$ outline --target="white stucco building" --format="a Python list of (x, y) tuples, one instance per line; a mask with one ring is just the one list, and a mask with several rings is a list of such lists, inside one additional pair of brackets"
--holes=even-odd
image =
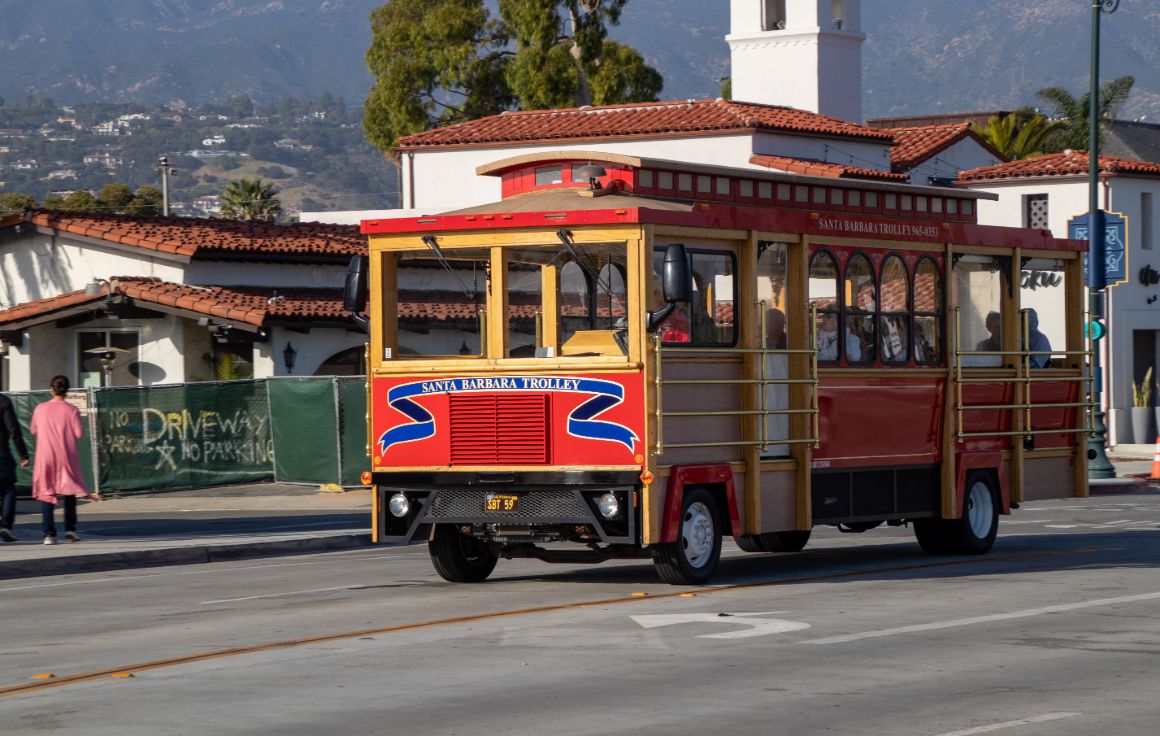
[[(1148, 277), (1149, 271), (1160, 271), (1160, 245), (1157, 241), (1156, 223), (1160, 217), (1160, 164), (1101, 156), (1099, 201), (1103, 209), (1125, 215), (1128, 225), (1125, 279), (1108, 287), (1106, 312), (1109, 331), (1104, 347), (1105, 399), (1108, 412), (1107, 421), (1111, 444), (1152, 443), (1157, 430), (1153, 426), (1150, 437), (1134, 438), (1131, 431), (1132, 381), (1141, 382), (1149, 367), (1160, 369), (1160, 286)], [(1089, 157), (1086, 151), (1069, 151), (962, 172), (961, 185), (999, 195), (999, 200), (979, 202), (979, 221), (983, 224), (1010, 225), (1049, 229), (1059, 237), (1067, 237), (1067, 222), (1078, 215), (1086, 215), (1089, 207), (1088, 178)], [(1035, 269), (1025, 267), (1022, 275), (1024, 303), (1037, 308), (1046, 335), (1054, 341), (1063, 339), (1057, 318), (1062, 302), (1062, 291)]]
[[(353, 374), (361, 371), (364, 334), (356, 330), (341, 305), (342, 285), (349, 256), (366, 251), (366, 242), (355, 227), (330, 225), (276, 225), (218, 220), (137, 217), (33, 210), (0, 220), (0, 389), (23, 390), (44, 388), (53, 374), (65, 374), (77, 386), (128, 386), (287, 375)], [(105, 352), (114, 357), (111, 366), (100, 363)]]

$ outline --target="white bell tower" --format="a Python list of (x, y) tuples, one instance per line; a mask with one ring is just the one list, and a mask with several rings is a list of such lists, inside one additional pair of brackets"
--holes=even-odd
[(861, 90), (861, 46), (865, 39), (860, 26), (860, 0), (731, 0), (731, 32), (726, 38), (731, 50), (732, 95), (734, 100), (796, 107), (853, 122), (862, 123)]

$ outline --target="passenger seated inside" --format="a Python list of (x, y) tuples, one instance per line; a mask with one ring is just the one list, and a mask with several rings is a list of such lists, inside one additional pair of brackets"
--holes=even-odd
[(939, 362), (938, 352), (927, 336), (924, 327), (916, 321), (915, 325), (914, 342), (914, 355), (916, 363), (935, 363)]
[(786, 316), (780, 309), (774, 308), (769, 308), (766, 313), (766, 349), (777, 350), (782, 350), (787, 349), (786, 322)]
[(980, 352), (995, 353), (990, 355), (965, 355), (961, 357), (962, 365), (968, 367), (999, 367), (1003, 365), (1003, 356), (998, 353), (1003, 350), (1002, 333), (1002, 321), (1001, 314), (996, 311), (989, 311), (985, 319), (984, 324), (989, 336), (981, 341), (977, 342), (974, 349)]
[(838, 348), (837, 315), (832, 313), (821, 313), (817, 334), (817, 348), (818, 352), (817, 359), (823, 362), (830, 362), (838, 360)]
[[(789, 435), (789, 415), (769, 413), (765, 415), (765, 438), (770, 444), (763, 449), (762, 455), (766, 457), (784, 457), (789, 455), (789, 446), (784, 444), (778, 445), (773, 441), (787, 439)], [(776, 308), (771, 308), (766, 311), (765, 328), (766, 326), (765, 345), (766, 350), (787, 350), (786, 319), (784, 312)], [(764, 406), (767, 411), (786, 410), (789, 406), (789, 385), (784, 383), (765, 383), (764, 388)], [(768, 381), (783, 380), (789, 378), (789, 356), (784, 354), (766, 354), (764, 358), (764, 378)]]
[[(1028, 320), (1029, 342), (1028, 351), (1034, 353), (1050, 353), (1052, 349), (1049, 340), (1046, 335), (1039, 330), (1039, 322), (1036, 310), (1032, 308), (1027, 310)], [(1029, 356), (1030, 368), (1050, 368), (1052, 355), (1045, 354)]]
[(989, 337), (979, 342), (976, 346), (975, 351), (997, 352), (1002, 350), (1001, 324), (1001, 317), (998, 311), (990, 311), (985, 318), (985, 326), (989, 334)]

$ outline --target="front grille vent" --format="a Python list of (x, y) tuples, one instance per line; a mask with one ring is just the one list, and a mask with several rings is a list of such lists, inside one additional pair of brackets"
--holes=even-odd
[(524, 465), (547, 464), (550, 456), (548, 423), (549, 417), (549, 398), (547, 394), (508, 394), (454, 395), (450, 396), (450, 459), (452, 465)]

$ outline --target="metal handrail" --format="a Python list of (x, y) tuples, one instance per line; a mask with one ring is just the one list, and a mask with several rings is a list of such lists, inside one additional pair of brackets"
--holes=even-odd
[[(770, 445), (811, 444), (818, 448), (820, 423), (819, 414), (817, 349), (769, 349), (767, 343), (764, 301), (757, 303), (761, 308), (761, 348), (704, 348), (663, 346), (660, 332), (652, 336), (653, 348), (656, 359), (654, 382), (656, 401), (656, 441), (652, 452), (658, 456), (667, 448), (720, 447), (725, 446), (759, 446), (764, 450)], [(809, 424), (809, 437), (772, 440), (767, 436), (766, 421), (760, 421), (760, 438), (755, 440), (688, 442), (666, 444), (663, 439), (664, 417), (753, 416), (804, 415), (813, 417)], [(761, 386), (760, 408), (755, 410), (662, 411), (664, 387), (678, 385), (714, 385)], [(671, 356), (675, 354), (710, 355), (760, 355), (760, 373), (758, 378), (718, 379), (663, 379), (663, 356)], [(764, 387), (771, 385), (807, 385), (811, 387), (808, 408), (773, 409), (767, 407)], [(765, 357), (773, 355), (810, 355), (809, 379), (767, 378)], [(816, 346), (816, 307), (810, 307), (810, 344)]]
[[(957, 442), (973, 437), (1022, 436), (1030, 438), (1036, 435), (1085, 433), (1094, 436), (1094, 406), (1092, 402), (1092, 386), (1094, 378), (1091, 371), (1093, 345), (1089, 335), (1086, 341), (1087, 351), (1033, 351), (1029, 350), (1007, 351), (961, 350), (961, 308), (954, 307), (955, 383)], [(1008, 404), (968, 405), (964, 403), (962, 388), (964, 384), (980, 384), (984, 383), (1009, 383), (1023, 385), (1023, 401)], [(1011, 431), (964, 432), (964, 415), (966, 411), (989, 411), (1008, 410), (1012, 412), (1022, 411), (1023, 429)], [(963, 375), (962, 356), (1016, 356), (1017, 362), (1014, 376), (967, 377)], [(1085, 408), (1086, 427), (1036, 430), (1032, 426), (1032, 411), (1038, 408)], [(1056, 383), (1065, 382), (1087, 383), (1086, 400), (1082, 402), (1050, 403), (1034, 403), (1031, 399), (1032, 385), (1046, 382)], [(1032, 376), (1031, 361), (1032, 356), (1054, 356), (1059, 355), (1084, 356), (1079, 376)], [(1029, 345), (1029, 310), (1020, 310), (1022, 345)], [(1005, 368), (1001, 366), (976, 366), (980, 368)]]

